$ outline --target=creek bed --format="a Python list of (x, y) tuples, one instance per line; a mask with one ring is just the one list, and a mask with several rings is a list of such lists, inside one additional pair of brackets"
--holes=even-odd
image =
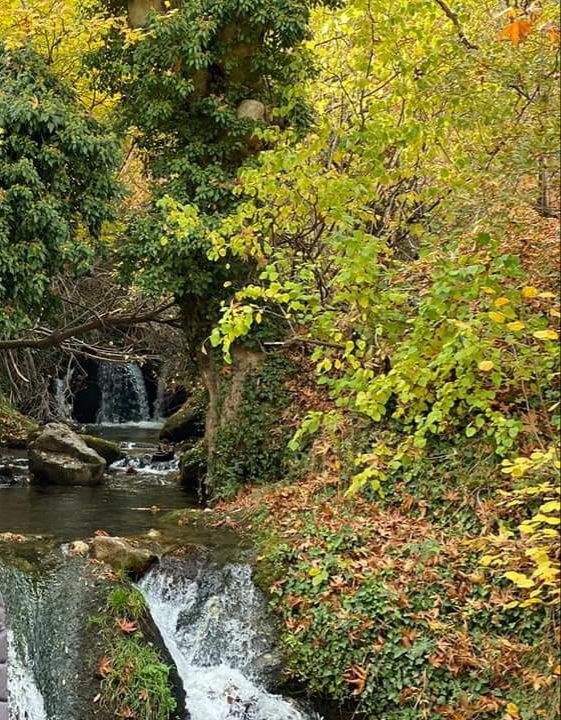
[(0, 485), (0, 533), (9, 532), (25, 535), (32, 534), (51, 535), (65, 541), (91, 535), (100, 528), (111, 534), (128, 536), (141, 533), (153, 527), (159, 514), (178, 509), (197, 506), (197, 500), (177, 482), (177, 463), (150, 463), (149, 459), (156, 450), (159, 426), (151, 424), (108, 426), (90, 426), (88, 432), (122, 443), (128, 459), (111, 467), (103, 484), (94, 487), (31, 485), (26, 482), (27, 466), (23, 452), (4, 453), (4, 458), (14, 463), (16, 474), (24, 481), (15, 485)]

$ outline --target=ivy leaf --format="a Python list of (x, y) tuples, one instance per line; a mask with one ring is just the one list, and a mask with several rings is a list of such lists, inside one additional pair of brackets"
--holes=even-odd
[(534, 586), (535, 584), (533, 580), (524, 574), (512, 571), (504, 573), (504, 577), (512, 581), (517, 587), (522, 588), (529, 588)]

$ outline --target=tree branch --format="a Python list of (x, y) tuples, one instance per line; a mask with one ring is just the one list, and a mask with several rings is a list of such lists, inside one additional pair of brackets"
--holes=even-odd
[(440, 7), (444, 13), (454, 25), (457, 31), (458, 36), (463, 45), (470, 50), (479, 50), (478, 46), (472, 43), (466, 36), (463, 30), (458, 17), (452, 10), (444, 0), (434, 0)]
[(103, 315), (99, 315), (88, 321), (80, 324), (62, 328), (57, 330), (39, 329), (35, 330), (43, 336), (4, 340), (0, 341), (0, 350), (29, 349), (43, 349), (61, 345), (67, 340), (95, 330), (101, 330), (138, 325), (153, 322), (168, 324), (174, 324), (176, 318), (164, 319), (160, 315), (173, 306), (175, 302), (171, 302), (142, 314), (136, 313), (122, 315), (109, 313)]

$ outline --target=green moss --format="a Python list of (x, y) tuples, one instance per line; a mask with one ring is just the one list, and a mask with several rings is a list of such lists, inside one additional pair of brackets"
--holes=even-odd
[(98, 674), (101, 678), (100, 703), (118, 717), (133, 717), (139, 720), (171, 720), (176, 718), (177, 703), (170, 676), (171, 668), (163, 660), (158, 650), (143, 631), (150, 623), (147, 606), (142, 594), (123, 578), (109, 591), (104, 609), (100, 614), (90, 619), (90, 626), (101, 639), (104, 655), (98, 662)]
[(166, 419), (165, 423), (161, 430), (160, 435), (161, 440), (177, 443), (188, 439), (201, 437), (204, 433), (206, 408), (208, 400), (205, 392), (201, 391), (197, 391), (178, 411)]
[[(296, 458), (287, 446), (294, 430), (283, 416), (290, 406), (292, 398), (286, 384), (297, 371), (296, 365), (279, 355), (270, 355), (245, 378), (240, 402), (233, 417), (217, 431), (212, 455), (208, 467), (213, 497), (226, 498), (233, 497), (242, 485), (270, 483), (287, 477)], [(229, 379), (222, 378), (224, 394)]]
[(84, 442), (99, 455), (106, 460), (108, 466), (125, 456), (118, 444), (98, 437), (85, 434), (82, 434), (81, 437)]
[(0, 446), (17, 447), (24, 447), (26, 443), (28, 433), (36, 430), (38, 426), (36, 422), (18, 412), (7, 400), (0, 392)]
[(182, 485), (196, 492), (200, 492), (205, 477), (207, 473), (208, 455), (206, 444), (204, 440), (200, 440), (183, 452), (180, 461), (180, 477)]

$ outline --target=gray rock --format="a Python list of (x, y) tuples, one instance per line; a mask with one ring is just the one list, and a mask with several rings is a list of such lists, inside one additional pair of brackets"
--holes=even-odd
[(124, 538), (108, 536), (98, 536), (92, 539), (92, 554), (94, 558), (108, 564), (116, 570), (123, 570), (134, 575), (141, 575), (152, 565), (158, 560), (157, 556), (145, 548), (137, 547)]
[(240, 119), (248, 119), (250, 120), (264, 122), (266, 109), (264, 104), (259, 101), (251, 99), (242, 100), (237, 109), (237, 117)]
[(50, 423), (34, 434), (29, 445), (29, 468), (34, 482), (62, 485), (96, 485), (101, 483), (106, 466), (105, 460), (85, 443), (78, 435), (62, 423)]

